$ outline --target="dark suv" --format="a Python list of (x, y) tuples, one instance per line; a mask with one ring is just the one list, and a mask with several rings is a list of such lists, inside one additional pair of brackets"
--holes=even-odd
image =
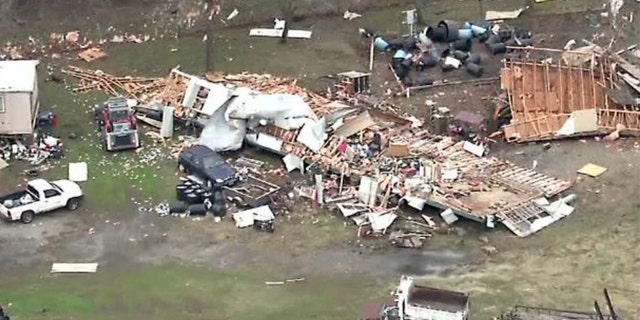
[(206, 187), (210, 189), (214, 187), (231, 186), (235, 184), (238, 180), (236, 171), (226, 162), (222, 156), (204, 145), (196, 145), (185, 149), (180, 153), (178, 161), (180, 170), (188, 174), (193, 174), (203, 179)]

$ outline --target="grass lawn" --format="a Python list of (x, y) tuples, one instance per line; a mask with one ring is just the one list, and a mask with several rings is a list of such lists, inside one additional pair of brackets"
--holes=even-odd
[(2, 301), (13, 304), (9, 309), (16, 319), (93, 319), (97, 320), (118, 319), (220, 319), (355, 319), (358, 315), (360, 306), (364, 303), (383, 299), (388, 281), (368, 279), (356, 276), (316, 277), (282, 286), (266, 286), (264, 281), (280, 281), (285, 279), (271, 277), (267, 272), (244, 271), (230, 272), (192, 268), (185, 266), (164, 266), (160, 267), (137, 266), (128, 270), (114, 270), (104, 269), (90, 275), (48, 275), (41, 277), (25, 277), (13, 282), (10, 277), (2, 277), (0, 287), (12, 289), (2, 291)]

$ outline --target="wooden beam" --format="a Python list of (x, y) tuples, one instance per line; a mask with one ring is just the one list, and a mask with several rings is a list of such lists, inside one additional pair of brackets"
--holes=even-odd
[(490, 78), (475, 79), (456, 81), (435, 83), (431, 85), (420, 86), (408, 87), (407, 89), (412, 91), (415, 90), (419, 90), (438, 87), (442, 87), (458, 85), (470, 84), (474, 84), (478, 85), (487, 84), (501, 80), (499, 77), (492, 77)]
[[(591, 79), (592, 93), (593, 107), (597, 109), (598, 108), (600, 108), (599, 103), (598, 104), (599, 100), (597, 97), (596, 88), (596, 81), (593, 68), (594, 67), (590, 68), (590, 75)], [(595, 62), (595, 54), (592, 58), (592, 64), (594, 60)]]
[(585, 103), (585, 98), (584, 79), (584, 71), (581, 70), (580, 73), (580, 84), (581, 102), (581, 106), (579, 110), (588, 109)]
[[(547, 63), (544, 68), (544, 72), (543, 83), (545, 91), (545, 93), (544, 102), (548, 109), (549, 103), (548, 99), (550, 92), (550, 84), (549, 67)], [(553, 102), (557, 107), (557, 101), (553, 101)]]
[(559, 59), (558, 62), (559, 84), (560, 92), (560, 113), (564, 113), (564, 95), (565, 95), (563, 83), (564, 82), (563, 75), (564, 72), (563, 71), (560, 64), (561, 63)]
[(574, 104), (573, 86), (572, 88), (573, 83), (573, 71), (570, 67), (569, 72), (569, 83), (567, 87), (569, 91), (569, 112), (573, 112), (574, 110), (573, 108)]

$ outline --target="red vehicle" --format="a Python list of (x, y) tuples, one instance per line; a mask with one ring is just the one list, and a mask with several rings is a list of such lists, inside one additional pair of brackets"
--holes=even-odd
[(128, 107), (127, 100), (123, 97), (110, 98), (103, 106), (97, 106), (94, 110), (95, 117), (98, 124), (98, 130), (100, 131), (103, 148), (107, 151), (115, 151), (140, 148), (140, 142), (136, 119), (130, 107)]

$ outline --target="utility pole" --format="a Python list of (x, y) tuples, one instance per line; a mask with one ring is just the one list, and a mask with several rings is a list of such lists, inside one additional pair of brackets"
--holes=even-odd
[(217, 10), (214, 6), (213, 0), (204, 0), (204, 4), (206, 13), (206, 17), (205, 21), (206, 25), (206, 30), (205, 39), (206, 37), (205, 46), (205, 72), (213, 72), (214, 68), (213, 57), (213, 50), (214, 52), (213, 43), (213, 16), (217, 14)]

